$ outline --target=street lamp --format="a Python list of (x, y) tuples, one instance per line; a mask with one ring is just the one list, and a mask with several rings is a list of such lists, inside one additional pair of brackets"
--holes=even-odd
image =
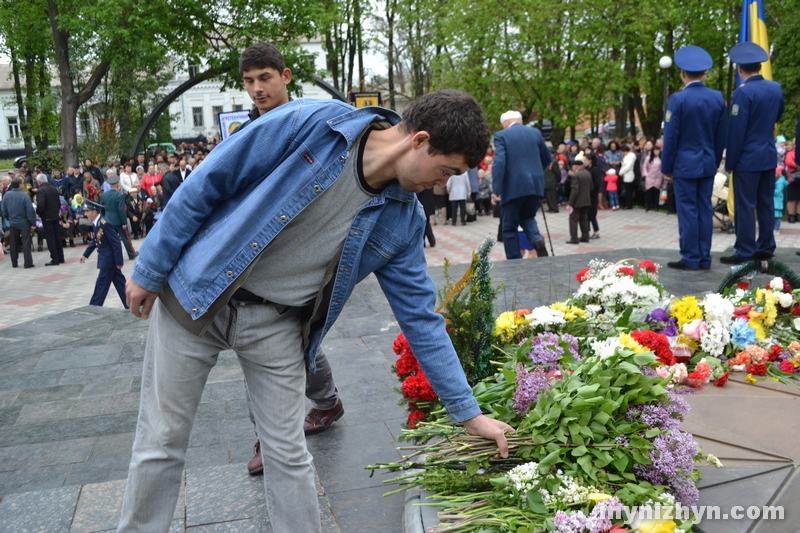
[[(668, 99), (667, 96), (668, 74), (668, 70), (672, 65), (673, 62), (671, 57), (667, 56), (663, 56), (659, 61), (659, 65), (663, 72), (663, 98), (662, 115), (663, 119), (662, 124), (664, 124), (666, 120), (667, 103)], [(663, 135), (663, 128), (662, 133)]]

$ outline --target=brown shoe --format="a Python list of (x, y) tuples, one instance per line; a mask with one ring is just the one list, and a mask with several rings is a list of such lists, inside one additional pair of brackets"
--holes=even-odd
[(248, 473), (251, 475), (259, 475), (263, 474), (263, 470), (262, 457), (260, 449), (260, 439), (254, 444), (254, 455), (252, 459), (248, 462), (247, 467)]
[(304, 422), (304, 433), (307, 435), (318, 433), (326, 430), (331, 426), (333, 422), (341, 418), (344, 413), (343, 405), (340, 398), (335, 407), (329, 410), (320, 410), (312, 408), (308, 413)]

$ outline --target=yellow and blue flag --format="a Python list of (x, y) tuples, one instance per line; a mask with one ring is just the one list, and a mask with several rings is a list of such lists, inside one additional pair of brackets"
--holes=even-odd
[[(763, 0), (743, 0), (741, 23), (739, 42), (752, 42), (761, 46), (769, 56), (770, 50), (768, 39)], [(761, 64), (761, 74), (765, 79), (772, 80), (772, 72), (770, 59)], [(742, 82), (737, 73), (737, 86), (742, 84)]]

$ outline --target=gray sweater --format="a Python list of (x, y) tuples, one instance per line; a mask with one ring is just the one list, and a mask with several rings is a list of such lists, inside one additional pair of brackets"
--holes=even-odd
[(36, 225), (36, 215), (32, 205), (32, 199), (27, 193), (17, 188), (12, 188), (3, 196), (2, 205), (2, 216), (7, 219), (12, 227), (22, 230), (30, 230), (31, 227)]

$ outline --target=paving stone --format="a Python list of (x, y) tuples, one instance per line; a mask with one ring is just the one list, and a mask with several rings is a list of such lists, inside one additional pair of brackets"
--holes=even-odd
[(203, 525), (250, 518), (267, 515), (263, 484), (263, 478), (259, 476), (248, 476), (242, 469), (240, 464), (187, 470), (186, 510), (187, 526)]
[(254, 436), (254, 427), (249, 417), (230, 420), (221, 420), (219, 423), (220, 441), (227, 442), (247, 439)]
[(115, 377), (121, 378), (124, 377), (141, 377), (143, 369), (143, 366), (141, 362), (130, 362), (118, 365), (118, 372)]
[(240, 398), (238, 399), (230, 399), (225, 402), (227, 407), (227, 417), (225, 417), (229, 419), (242, 418), (249, 417), (249, 412), (247, 408), (247, 403), (245, 398)]
[(19, 389), (14, 391), (0, 392), (0, 409), (9, 407), (14, 404), (19, 394)]
[(8, 495), (8, 494), (43, 490), (62, 487), (67, 474), (69, 470), (69, 465), (63, 464), (60, 465), (7, 472), (0, 476), (0, 495)]
[(135, 433), (131, 432), (97, 437), (90, 456), (90, 461), (98, 461), (123, 458), (125, 463), (129, 463)]
[(71, 528), (71, 532), (96, 532), (116, 529), (119, 522), (122, 501), (126, 484), (126, 479), (122, 479), (101, 483), (83, 485), (77, 504)]
[(52, 387), (57, 385), (64, 371), (53, 371), (51, 372), (42, 372), (15, 374), (6, 374), (0, 375), (0, 391), (8, 391), (13, 390), (17, 391), (25, 389)]
[(69, 412), (69, 418), (79, 418), (122, 413), (134, 412), (138, 412), (140, 401), (140, 396), (138, 392), (129, 392), (131, 393), (108, 396), (100, 396), (92, 398), (82, 398), (73, 402)]
[(338, 525), (343, 533), (352, 531), (397, 532), (402, 532), (402, 518), (404, 502), (402, 497), (382, 497), (388, 491), (386, 486), (373, 487), (341, 491), (328, 491), (327, 496)]
[(243, 379), (239, 379), (241, 380), (218, 382), (219, 383), (208, 383), (205, 387), (201, 401), (203, 402), (221, 400), (228, 400), (242, 398), (245, 396)]
[(219, 428), (219, 421), (213, 420), (209, 420), (205, 421), (196, 421), (193, 425), (189, 440), (189, 447), (216, 445), (220, 443)]
[(21, 406), (22, 410), (16, 422), (18, 424), (28, 424), (38, 422), (42, 422), (50, 420), (60, 420), (68, 417), (68, 414), (72, 404), (70, 401), (57, 401), (35, 404), (27, 404)]
[(114, 457), (116, 458), (106, 460), (92, 461), (72, 464), (65, 481), (65, 485), (80, 485), (127, 479), (130, 460), (126, 460), (122, 457)]
[(119, 371), (120, 365), (116, 364), (84, 368), (69, 368), (64, 370), (58, 385), (75, 384), (91, 384), (95, 382), (104, 382), (116, 378)]
[(23, 406), (12, 407), (0, 408), (0, 427), (10, 426), (16, 423)]
[(254, 435), (251, 438), (237, 441), (232, 441), (228, 442), (229, 454), (231, 464), (247, 464), (254, 455), (254, 446), (256, 439)]
[(220, 382), (239, 381), (243, 380), (243, 372), (237, 362), (235, 365), (230, 365), (218, 364), (214, 366), (209, 374), (207, 385), (210, 384)]
[[(393, 446), (393, 438), (384, 424), (380, 422), (353, 426), (332, 425), (328, 431), (307, 437), (307, 445), (314, 458), (314, 466), (327, 493), (378, 486), (382, 483), (378, 476), (370, 477), (364, 467), (370, 464), (395, 460), (397, 456)], [(358, 453), (352, 452), (358, 449)]]
[(211, 402), (204, 402), (200, 403), (195, 417), (195, 421), (208, 420), (223, 420), (227, 418), (227, 401), (213, 401)]
[(94, 437), (43, 444), (32, 444), (0, 448), (0, 472), (4, 472), (79, 462), (83, 462), (87, 460), (95, 440)]
[(125, 377), (106, 380), (106, 381), (90, 383), (85, 386), (81, 395), (81, 399), (103, 396), (107, 396), (122, 395), (131, 392), (132, 387), (133, 377)]
[(79, 487), (65, 487), (55, 489), (30, 492), (5, 496), (0, 504), (0, 532), (7, 533), (53, 533), (68, 532), (80, 490)]
[(185, 468), (187, 469), (226, 465), (230, 464), (229, 457), (229, 449), (227, 443), (207, 446), (191, 447), (187, 449)]
[(800, 501), (800, 469), (795, 468), (792, 476), (787, 483), (778, 497), (771, 505), (783, 507), (785, 513), (784, 520), (779, 522), (771, 521), (762, 521), (761, 527), (758, 531), (761, 533), (773, 532), (771, 533), (796, 533), (800, 528), (800, 509), (798, 509), (797, 502)]
[(121, 348), (119, 360), (120, 363), (142, 362), (144, 358), (144, 344), (134, 343), (126, 343), (121, 345)]
[(34, 372), (36, 366), (41, 358), (44, 354), (43, 350), (42, 352), (24, 356), (15, 359), (0, 363), (0, 370), (4, 375), (23, 374)]
[(17, 425), (5, 428), (0, 434), (0, 447), (45, 442), (54, 442), (69, 439), (75, 439), (131, 432), (135, 430), (137, 416), (136, 412), (53, 421), (49, 422)]
[(242, 520), (228, 521), (220, 523), (191, 527), (187, 528), (187, 533), (274, 533), (269, 523), (268, 517), (264, 516), (250, 519)]
[(60, 400), (66, 400), (78, 398), (84, 389), (84, 385), (75, 384), (77, 385), (67, 385), (39, 388), (31, 388), (21, 391), (15, 402), (15, 405), (20, 405), (50, 402)]
[(81, 349), (77, 350), (73, 348), (61, 350), (56, 350), (50, 351), (45, 354), (37, 365), (36, 370), (38, 371), (59, 370), (108, 365), (119, 362), (120, 355), (122, 350), (120, 346), (107, 346), (104, 344), (96, 346), (87, 346)]

